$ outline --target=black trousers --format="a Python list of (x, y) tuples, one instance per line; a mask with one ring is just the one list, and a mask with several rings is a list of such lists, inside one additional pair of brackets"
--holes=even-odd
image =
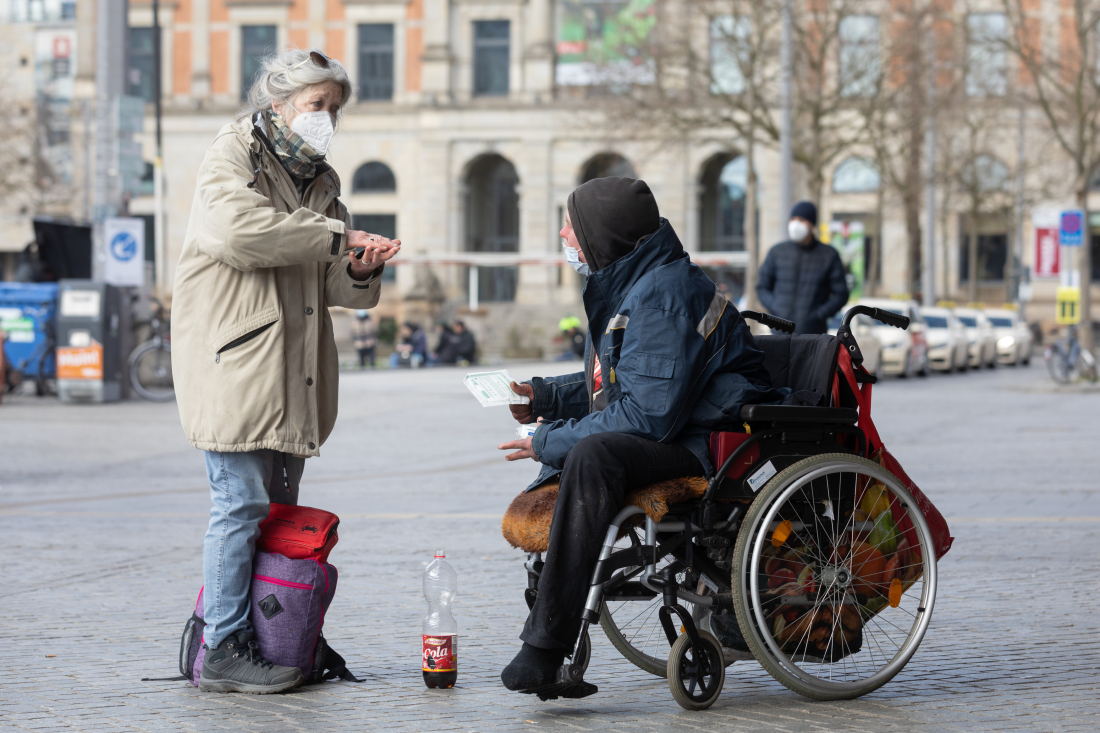
[(572, 650), (577, 637), (593, 571), (608, 528), (628, 492), (659, 481), (704, 474), (701, 464), (691, 451), (681, 446), (664, 444), (643, 438), (619, 433), (601, 433), (584, 438), (575, 445), (566, 458), (551, 527), (549, 544), (538, 586), (537, 598), (519, 638), (538, 648)]

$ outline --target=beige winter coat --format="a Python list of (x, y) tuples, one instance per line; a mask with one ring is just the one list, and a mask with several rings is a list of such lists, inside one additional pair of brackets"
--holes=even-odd
[(231, 452), (270, 449), (301, 455), (316, 455), (331, 431), (337, 416), (338, 360), (328, 305), (362, 310), (376, 305), (380, 291), (379, 269), (369, 281), (355, 282), (348, 271), (345, 237), (350, 215), (337, 197), (341, 189), (337, 175), (325, 166), (299, 199), (295, 184), (263, 139), (254, 135), (252, 121), (246, 119), (222, 128), (200, 167), (184, 248), (177, 268), (172, 309), (172, 349), (175, 389), (183, 427), (192, 445), (199, 449)]

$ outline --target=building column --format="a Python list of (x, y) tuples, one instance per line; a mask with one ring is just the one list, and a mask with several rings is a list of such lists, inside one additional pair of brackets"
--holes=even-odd
[(191, 61), (191, 86), (190, 95), (193, 100), (209, 102), (211, 92), (210, 69), (210, 0), (192, 0)]
[(526, 9), (523, 63), (524, 67), (524, 92), (529, 101), (537, 103), (551, 101), (554, 84), (554, 32), (553, 5), (550, 0), (529, 0)]
[(453, 56), (449, 38), (450, 22), (450, 0), (425, 0), (423, 25), (424, 47), (422, 73), (422, 79), (424, 100), (430, 104), (448, 104), (453, 100), (452, 81), (452, 68)]

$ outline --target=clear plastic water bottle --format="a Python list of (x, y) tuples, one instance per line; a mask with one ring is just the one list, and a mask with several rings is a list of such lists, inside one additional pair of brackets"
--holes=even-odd
[(428, 688), (449, 688), (454, 686), (457, 678), (457, 624), (451, 612), (451, 604), (457, 593), (457, 576), (453, 568), (446, 562), (444, 553), (441, 549), (435, 553), (433, 561), (426, 567), (423, 578), (423, 592), (429, 604), (429, 611), (423, 622), (423, 657), (422, 668), (424, 680)]

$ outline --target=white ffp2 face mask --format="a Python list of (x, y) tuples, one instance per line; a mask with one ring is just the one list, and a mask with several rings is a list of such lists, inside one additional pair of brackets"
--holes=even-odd
[(802, 243), (810, 232), (810, 228), (806, 222), (799, 220), (791, 220), (788, 224), (788, 233), (791, 240), (796, 243)]
[(310, 111), (302, 113), (298, 113), (290, 125), (290, 129), (300, 136), (318, 155), (326, 154), (334, 133), (334, 127), (331, 113), (323, 111)]
[(579, 256), (579, 250), (569, 246), (563, 242), (563, 247), (565, 251), (567, 262), (580, 274), (586, 277), (590, 275), (590, 268), (588, 264), (580, 261)]

